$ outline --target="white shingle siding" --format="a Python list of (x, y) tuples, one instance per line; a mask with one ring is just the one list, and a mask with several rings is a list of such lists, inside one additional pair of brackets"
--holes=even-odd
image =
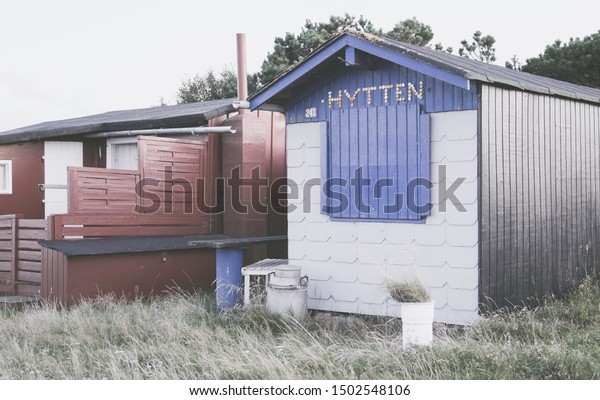
[[(408, 269), (416, 270), (419, 277), (428, 288), (436, 303), (435, 321), (462, 324), (472, 323), (477, 316), (478, 298), (478, 268), (477, 165), (477, 111), (460, 111), (431, 114), (431, 166), (434, 189), (430, 192), (434, 208), (424, 224), (331, 221), (327, 215), (320, 214), (320, 196), (315, 188), (311, 189), (310, 212), (303, 212), (302, 198), (289, 201), (298, 207), (288, 215), (289, 257), (291, 263), (301, 266), (304, 274), (309, 275), (308, 306), (313, 309), (365, 314), (399, 316), (399, 306), (388, 299), (385, 283), (387, 279), (401, 276)], [(321, 177), (321, 137), (326, 131), (326, 123), (288, 124), (287, 134), (288, 177), (299, 185), (299, 197), (303, 195), (303, 185), (308, 179)], [(468, 212), (459, 212), (449, 201), (445, 212), (440, 212), (438, 190), (439, 181), (438, 168), (440, 164), (446, 165), (447, 179), (442, 183), (449, 187), (458, 177), (466, 180), (455, 193)]]
[(304, 162), (305, 162), (307, 166), (320, 166), (321, 159), (320, 147), (307, 147), (309, 148), (305, 148), (304, 158)]

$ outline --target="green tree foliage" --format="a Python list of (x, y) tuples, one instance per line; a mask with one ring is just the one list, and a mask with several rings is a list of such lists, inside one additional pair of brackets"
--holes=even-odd
[(386, 32), (373, 26), (372, 22), (361, 16), (357, 18), (348, 14), (342, 16), (331, 16), (328, 22), (322, 23), (313, 23), (308, 19), (298, 36), (288, 32), (284, 37), (276, 37), (274, 48), (263, 63), (258, 77), (260, 84), (264, 85), (291, 66), (302, 60), (315, 49), (336, 34), (346, 29), (351, 28), (359, 31), (388, 37), (392, 39), (424, 46), (428, 44), (433, 38), (433, 32), (430, 26), (424, 24), (413, 18), (408, 19), (398, 22), (391, 31)]
[(453, 53), (453, 47), (448, 47), (444, 48), (443, 44), (440, 42), (439, 42), (434, 45), (434, 49), (437, 51), (446, 52), (450, 54)]
[(598, 32), (585, 37), (583, 39), (577, 38), (575, 39), (571, 38), (566, 44), (557, 39), (553, 44), (547, 46), (544, 52), (537, 57), (528, 59), (521, 69), (524, 71), (573, 83), (594, 87), (600, 87), (600, 30)]
[[(420, 22), (415, 18), (410, 18), (399, 22), (388, 32), (375, 28), (371, 21), (367, 20), (363, 16), (357, 17), (346, 14), (342, 16), (331, 16), (327, 22), (321, 22), (317, 23), (307, 20), (299, 34), (288, 33), (283, 37), (275, 37), (273, 51), (268, 54), (261, 67), (261, 71), (248, 77), (250, 94), (259, 87), (268, 83), (282, 72), (302, 60), (313, 51), (336, 34), (346, 29), (352, 29), (422, 46), (426, 46), (433, 39), (433, 32), (431, 27)], [(197, 75), (193, 78), (183, 81), (178, 91), (177, 103), (185, 103), (232, 97), (236, 97), (236, 74), (232, 68), (226, 68), (217, 76), (212, 70), (203, 75)]]
[(483, 35), (481, 31), (476, 31), (473, 35), (472, 42), (465, 40), (461, 41), (461, 48), (459, 48), (459, 55), (465, 57), (489, 63), (493, 62), (496, 60), (494, 44), (495, 44), (495, 40), (493, 36), (489, 35)]
[(386, 33), (385, 36), (398, 41), (405, 42), (421, 46), (426, 46), (432, 40), (434, 35), (431, 27), (422, 23), (413, 17), (400, 22), (395, 25), (392, 30)]
[[(237, 77), (236, 73), (232, 67), (225, 67), (218, 76), (213, 70), (209, 70), (206, 74), (202, 75), (198, 74), (192, 78), (183, 81), (178, 91), (177, 100), (178, 104), (212, 100), (237, 97)], [(248, 80), (249, 91), (251, 92), (256, 89), (256, 78), (249, 75)]]
[(522, 62), (520, 60), (517, 55), (513, 55), (510, 60), (505, 62), (505, 67), (511, 69), (521, 71), (523, 66)]
[(274, 41), (274, 50), (268, 54), (261, 67), (261, 71), (258, 74), (258, 79), (262, 85), (269, 82), (278, 75), (296, 63), (302, 60), (309, 54), (337, 33), (349, 28), (368, 33), (381, 34), (381, 30), (376, 30), (371, 22), (363, 17), (357, 18), (346, 13), (344, 16), (331, 16), (328, 22), (314, 23), (308, 19), (298, 35), (289, 32), (283, 37), (276, 37)]

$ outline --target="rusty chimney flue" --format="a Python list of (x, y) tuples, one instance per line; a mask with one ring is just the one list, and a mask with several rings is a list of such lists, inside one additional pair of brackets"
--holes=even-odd
[[(248, 96), (247, 72), (246, 61), (246, 37), (245, 33), (236, 33), (237, 45), (237, 89), (238, 97), (239, 101), (246, 101)], [(244, 109), (240, 109), (239, 111), (241, 115), (242, 114), (248, 111)]]

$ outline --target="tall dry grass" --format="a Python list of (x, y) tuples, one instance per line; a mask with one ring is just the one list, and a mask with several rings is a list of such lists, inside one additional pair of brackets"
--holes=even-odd
[(564, 300), (550, 299), (538, 309), (498, 313), (484, 318), (476, 325), (470, 328), (437, 326), (433, 347), (414, 351), (402, 351), (400, 321), (317, 313), (302, 323), (273, 317), (259, 309), (218, 313), (211, 294), (201, 293), (193, 295), (174, 294), (157, 300), (125, 302), (107, 298), (86, 303), (67, 311), (48, 305), (21, 310), (0, 312), (0, 378), (17, 379), (560, 379), (600, 379), (600, 291), (596, 283), (587, 281), (576, 291)]

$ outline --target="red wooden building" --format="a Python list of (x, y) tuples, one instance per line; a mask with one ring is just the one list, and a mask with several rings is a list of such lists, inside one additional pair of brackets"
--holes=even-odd
[[(0, 294), (37, 294), (69, 304), (81, 297), (94, 297), (100, 292), (113, 292), (118, 295), (139, 296), (160, 292), (170, 286), (191, 289), (211, 284), (214, 279), (214, 250), (188, 247), (189, 238), (230, 236), (239, 237), (286, 234), (286, 217), (275, 212), (269, 204), (267, 186), (261, 187), (257, 195), (267, 209), (258, 212), (249, 207), (248, 213), (240, 213), (231, 208), (237, 201), (249, 205), (254, 194), (242, 189), (236, 194), (231, 186), (219, 183), (219, 179), (238, 175), (243, 179), (254, 178), (252, 171), (271, 182), (285, 176), (285, 121), (282, 114), (266, 111), (240, 113), (240, 103), (235, 98), (198, 103), (111, 112), (67, 120), (48, 122), (0, 133), (0, 288)], [(254, 248), (245, 255), (249, 261), (268, 255), (285, 256), (285, 246), (267, 245)], [(42, 249), (37, 239), (59, 240), (68, 239), (73, 242)]]

